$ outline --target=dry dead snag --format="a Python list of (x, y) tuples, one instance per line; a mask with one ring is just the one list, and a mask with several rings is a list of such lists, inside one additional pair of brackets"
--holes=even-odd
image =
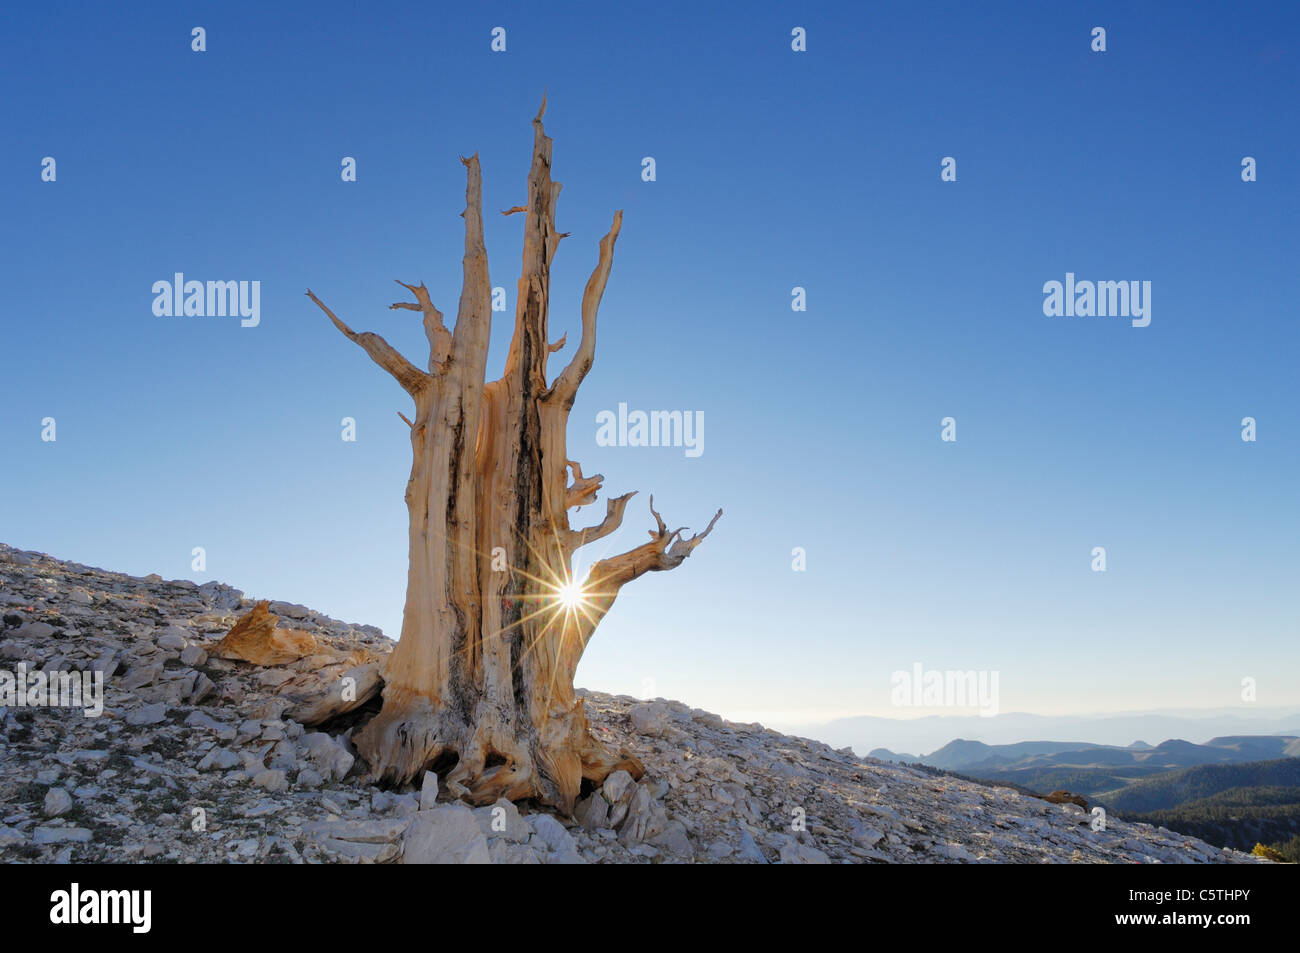
[(314, 654), (318, 647), (315, 639), (309, 633), (291, 629), (281, 629), (278, 625), (279, 617), (269, 612), (269, 602), (264, 600), (257, 603), (252, 610), (241, 617), (212, 652), (219, 657), (239, 660), (262, 666), (283, 665)]
[(406, 494), (410, 520), (408, 584), (400, 639), (384, 671), (383, 709), (354, 738), (375, 779), (403, 783), (429, 768), (446, 772), (445, 787), (472, 803), (534, 798), (570, 813), (584, 778), (598, 783), (619, 767), (641, 776), (643, 766), (625, 753), (612, 751), (593, 737), (572, 685), (576, 666), (597, 625), (625, 583), (646, 572), (673, 569), (709, 534), (721, 511), (699, 535), (668, 530), (650, 502), (657, 527), (646, 544), (594, 564), (585, 582), (571, 578), (574, 551), (617, 530), (632, 493), (609, 499), (602, 523), (572, 530), (568, 510), (593, 500), (603, 477), (586, 477), (566, 453), (566, 423), (579, 386), (593, 364), (597, 311), (609, 276), (622, 213), (616, 212), (581, 301), (581, 341), (566, 368), (548, 384), (547, 359), (559, 346), (548, 339), (549, 272), (561, 235), (555, 228), (555, 205), (561, 186), (550, 178), (552, 142), (543, 131), (544, 99), (536, 119), (524, 225), (523, 261), (513, 333), (503, 377), (484, 383), (491, 314), (491, 288), (484, 242), (478, 155), (468, 158), (462, 290), (454, 329), (448, 331), (425, 286), (403, 284), (417, 298), (391, 307), (421, 312), (431, 354), (426, 369), (416, 367), (376, 334), (354, 332), (310, 291), (306, 292), (346, 337), (358, 344), (410, 394), (416, 409), (409, 423), (414, 460)]

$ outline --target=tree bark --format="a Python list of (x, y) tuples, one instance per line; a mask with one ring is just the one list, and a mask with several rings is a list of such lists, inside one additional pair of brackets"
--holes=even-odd
[(561, 186), (551, 179), (551, 141), (543, 130), (544, 99), (534, 129), (527, 204), (502, 214), (524, 213), (524, 243), (513, 335), (501, 379), (483, 382), (491, 319), (491, 289), (483, 233), (478, 156), (468, 158), (462, 291), (454, 331), (448, 331), (425, 286), (400, 283), (417, 298), (390, 308), (421, 311), (430, 350), (427, 372), (417, 369), (376, 334), (354, 332), (312, 293), (306, 292), (335, 325), (395, 378), (416, 403), (410, 426), (413, 460), (406, 496), (410, 519), (408, 582), (401, 637), (385, 668), (382, 710), (354, 738), (375, 779), (404, 784), (430, 768), (442, 773), (446, 789), (474, 804), (533, 798), (569, 814), (585, 779), (598, 783), (619, 767), (640, 778), (644, 768), (625, 752), (613, 752), (592, 736), (572, 681), (583, 650), (624, 584), (644, 573), (677, 567), (712, 529), (721, 510), (700, 535), (669, 532), (650, 502), (657, 527), (648, 543), (594, 565), (586, 581), (572, 579), (572, 557), (577, 549), (617, 530), (632, 493), (607, 500), (605, 520), (584, 530), (571, 529), (568, 510), (594, 501), (604, 477), (586, 475), (566, 454), (566, 426), (578, 388), (593, 364), (597, 313), (610, 273), (623, 213), (617, 211), (583, 295), (581, 340), (567, 367), (548, 386), (547, 361), (565, 342), (548, 343), (549, 273), (562, 234), (555, 229), (555, 205)]

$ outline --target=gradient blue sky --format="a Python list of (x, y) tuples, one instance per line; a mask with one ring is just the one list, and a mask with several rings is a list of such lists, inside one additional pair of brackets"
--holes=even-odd
[[(1300, 705), (1298, 626), (1297, 186), (1300, 13), (1294, 4), (902, 4), (732, 5), (726, 14), (688, 4), (486, 4), (467, 12), (431, 4), (316, 3), (278, 10), (251, 3), (25, 6), (0, 13), (0, 242), (3, 402), (0, 406), (0, 540), (106, 568), (225, 582), (398, 632), (405, 582), (406, 396), (302, 296), (309, 286), (355, 328), (378, 331), (420, 363), (424, 336), (392, 280), (425, 281), (448, 314), (459, 296), (463, 170), (456, 157), (480, 152), (488, 211), (522, 203), (534, 112), (545, 88), (564, 242), (552, 273), (552, 337), (578, 329), (578, 300), (614, 208), (626, 209), (593, 367), (571, 418), (570, 451), (615, 494), (639, 488), (622, 530), (585, 561), (644, 540), (650, 491), (669, 522), (700, 528), (719, 505), (726, 515), (687, 565), (628, 586), (583, 659), (578, 684), (633, 695), (644, 688), (734, 717), (789, 723), (857, 713), (916, 714), (889, 707), (890, 673), (911, 667), (998, 670), (1002, 710), (1057, 713), (1236, 705), (1242, 676), (1259, 678), (1259, 705)], [(262, 322), (153, 316), (151, 285), (178, 270), (192, 278), (261, 280)], [(1041, 286), (1065, 275), (1153, 282), (1152, 322), (1043, 316)], [(596, 447), (595, 414), (618, 405), (704, 412), (706, 450)], [(497, 317), (490, 373), (499, 374), (512, 320), (522, 221), (488, 215), (491, 282), (508, 288), (511, 312)], [(357, 157), (359, 181), (340, 182), (340, 157)], [(939, 182), (941, 157), (957, 157), (958, 182)], [(1090, 572), (1090, 550), (1107, 547), (1109, 572)], [(958, 443), (941, 443), (939, 420), (957, 418)], [(808, 29), (808, 53), (790, 51), (791, 27)], [(40, 181), (41, 157), (57, 158), (58, 182)], [(341, 417), (357, 418), (358, 442), (340, 441)], [(489, 51), (492, 27), (507, 28), (507, 53)], [(208, 52), (190, 51), (191, 27), (206, 27)], [(790, 311), (793, 286), (807, 288), (808, 312)], [(207, 573), (190, 571), (192, 547), (207, 548)], [(1095, 25), (1108, 29), (1108, 52), (1089, 50)], [(1258, 418), (1258, 442), (1239, 439), (1245, 415)], [(656, 157), (658, 181), (641, 182), (641, 157)], [(1245, 155), (1257, 157), (1259, 181), (1240, 181)], [(44, 416), (57, 418), (58, 442), (39, 440)], [(791, 571), (792, 547), (807, 548), (807, 572)]]

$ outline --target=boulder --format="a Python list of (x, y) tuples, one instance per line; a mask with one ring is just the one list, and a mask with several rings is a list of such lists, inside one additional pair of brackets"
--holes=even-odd
[(273, 793), (277, 793), (287, 790), (288, 784), (285, 771), (276, 769), (265, 769), (254, 774), (251, 782), (256, 786)]
[(73, 800), (70, 794), (63, 788), (50, 788), (44, 797), (43, 811), (46, 816), (55, 817), (62, 815), (71, 809), (73, 805)]
[(355, 763), (355, 757), (330, 735), (322, 732), (313, 732), (302, 736), (301, 743), (311, 760), (325, 777), (335, 780), (342, 780)]
[(637, 733), (654, 737), (662, 736), (668, 724), (669, 712), (667, 705), (661, 702), (652, 702), (635, 705), (629, 710), (629, 718), (633, 728)]
[(651, 796), (649, 788), (645, 785), (639, 785), (635, 790), (629, 804), (627, 814), (621, 825), (618, 839), (626, 848), (649, 840), (667, 828), (667, 818), (662, 808)]
[(575, 818), (586, 830), (595, 830), (609, 827), (609, 815), (610, 805), (601, 792), (594, 792), (576, 805), (574, 813)]
[(473, 812), (484, 835), (491, 841), (498, 839), (513, 843), (526, 843), (534, 832), (528, 821), (519, 813), (518, 808), (509, 800), (501, 798), (495, 804), (476, 808)]
[(464, 805), (458, 803), (418, 812), (412, 819), (404, 834), (402, 864), (491, 864), (487, 842), (472, 811)]

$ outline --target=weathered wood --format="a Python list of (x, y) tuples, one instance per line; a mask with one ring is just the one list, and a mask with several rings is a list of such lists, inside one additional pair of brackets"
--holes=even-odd
[(448, 332), (424, 285), (401, 284), (417, 298), (390, 308), (422, 312), (430, 349), (428, 372), (420, 371), (375, 334), (355, 334), (313, 295), (308, 293), (345, 336), (359, 344), (406, 389), (416, 404), (411, 429), (413, 461), (406, 497), (410, 517), (408, 582), (401, 637), (384, 671), (383, 708), (354, 738), (374, 778), (404, 783), (431, 767), (442, 771), (447, 789), (473, 803), (532, 797), (569, 813), (585, 778), (597, 782), (620, 767), (641, 776), (641, 764), (593, 738), (572, 681), (582, 652), (622, 585), (644, 572), (675, 568), (713, 527), (687, 540), (659, 523), (649, 543), (595, 565), (586, 583), (571, 578), (574, 551), (617, 530), (632, 492), (608, 500), (606, 517), (599, 525), (574, 531), (567, 511), (594, 501), (604, 477), (587, 476), (566, 455), (566, 427), (578, 388), (594, 362), (597, 311), (608, 280), (622, 220), (621, 210), (599, 245), (598, 262), (583, 294), (581, 342), (567, 367), (548, 387), (547, 360), (566, 340), (551, 344), (547, 335), (550, 268), (562, 234), (555, 229), (555, 206), (561, 186), (551, 179), (552, 143), (543, 130), (544, 100), (536, 118), (526, 203), (505, 213), (524, 212), (523, 258), (512, 339), (501, 379), (483, 382), (491, 319), (491, 289), (484, 240), (478, 156), (468, 159), (462, 294), (454, 330)]
[(211, 651), (217, 657), (239, 660), (262, 666), (284, 665), (318, 652), (316, 639), (305, 631), (279, 628), (279, 617), (269, 612), (269, 601), (257, 602), (253, 609), (238, 619), (233, 627)]

